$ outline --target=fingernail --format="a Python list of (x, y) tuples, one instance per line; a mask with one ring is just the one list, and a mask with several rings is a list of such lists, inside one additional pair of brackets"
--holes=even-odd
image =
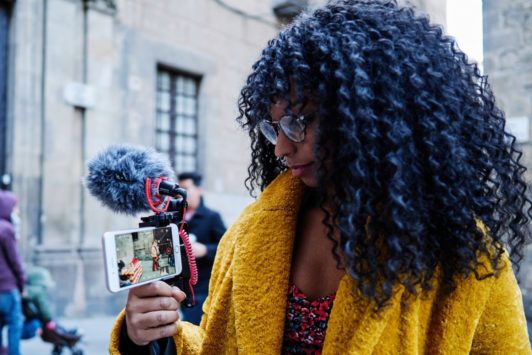
[(186, 293), (181, 290), (177, 287), (176, 286), (172, 286), (172, 291), (173, 293), (177, 293), (179, 295), (184, 298), (186, 298)]

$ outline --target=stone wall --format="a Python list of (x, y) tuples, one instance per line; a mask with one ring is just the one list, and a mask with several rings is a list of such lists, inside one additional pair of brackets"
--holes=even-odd
[[(532, 3), (528, 0), (483, 0), (484, 31), (484, 67), (499, 104), (506, 113), (507, 123), (511, 131), (519, 137), (520, 147), (524, 152), (523, 161), (528, 170), (527, 175), (527, 182), (531, 183), (532, 152), (530, 123), (532, 119)], [(529, 245), (519, 275), (527, 316), (532, 321), (532, 246)]]

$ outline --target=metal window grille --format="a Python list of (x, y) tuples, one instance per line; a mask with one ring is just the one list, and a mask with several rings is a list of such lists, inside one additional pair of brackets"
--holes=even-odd
[(200, 79), (197, 77), (159, 67), (157, 76), (156, 129), (156, 150), (167, 154), (175, 171), (180, 172), (198, 170), (198, 92)]

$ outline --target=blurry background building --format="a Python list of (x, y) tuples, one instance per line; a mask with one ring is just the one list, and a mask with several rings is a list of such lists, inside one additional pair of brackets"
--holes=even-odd
[[(100, 237), (105, 230), (131, 228), (137, 226), (138, 219), (113, 214), (85, 191), (80, 181), (86, 172), (85, 163), (100, 150), (114, 143), (132, 143), (154, 147), (168, 156), (177, 171), (196, 170), (204, 175), (205, 199), (220, 212), (229, 225), (251, 199), (243, 185), (249, 160), (249, 144), (247, 136), (236, 124), (238, 94), (252, 65), (269, 39), (302, 8), (321, 4), (321, 0), (0, 0), (0, 171), (1, 183), (10, 187), (19, 195), (22, 218), (21, 248), (28, 263), (34, 263), (50, 268), (58, 285), (54, 298), (59, 316), (79, 316), (101, 313), (115, 314), (124, 304), (125, 294), (112, 295), (106, 291)], [(508, 116), (527, 122), (532, 115), (531, 84), (532, 10), (528, 0), (484, 0), (486, 67)], [(409, 2), (429, 13), (434, 23), (446, 24), (446, 0), (418, 0)]]
[[(532, 177), (532, 152), (530, 123), (532, 118), (532, 2), (528, 0), (483, 0), (484, 68), (488, 76), (499, 104), (505, 111), (509, 130), (516, 136), (519, 143), (524, 152), (524, 162), (528, 170), (527, 175), (527, 180), (530, 184)], [(520, 280), (529, 327), (529, 334), (531, 333), (532, 311), (532, 246), (529, 245), (525, 254), (525, 258), (518, 275)]]
[(186, 0), (0, 0), (1, 54), (2, 113), (1, 175), (11, 176), (11, 186), (20, 197), (23, 223), (21, 246), (27, 261), (50, 268), (59, 285), (54, 295), (59, 315), (80, 315), (101, 312), (115, 313), (123, 304), (124, 294), (111, 296), (105, 288), (100, 237), (104, 231), (137, 227), (138, 219), (114, 215), (85, 191), (81, 183), (86, 171), (85, 162), (108, 145), (115, 143), (131, 143), (154, 147), (168, 155), (176, 171), (199, 170), (205, 177), (206, 200), (220, 211), (227, 222), (231, 222), (250, 199), (243, 186), (248, 162), (248, 141), (235, 122), (237, 113), (236, 98), (248, 72), (265, 44), (278, 31), (280, 24), (269, 1)]

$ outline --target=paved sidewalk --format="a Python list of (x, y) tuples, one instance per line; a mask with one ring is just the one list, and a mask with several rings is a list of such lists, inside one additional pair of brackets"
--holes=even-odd
[[(104, 355), (108, 354), (108, 345), (111, 329), (114, 323), (115, 317), (101, 316), (91, 318), (69, 319), (60, 319), (59, 323), (67, 328), (76, 327), (82, 331), (83, 335), (79, 345), (85, 355)], [(21, 341), (21, 355), (46, 355), (51, 353), (53, 347), (51, 343), (44, 342), (37, 336), (31, 339)], [(66, 348), (63, 352), (64, 355), (69, 355), (70, 351)]]

